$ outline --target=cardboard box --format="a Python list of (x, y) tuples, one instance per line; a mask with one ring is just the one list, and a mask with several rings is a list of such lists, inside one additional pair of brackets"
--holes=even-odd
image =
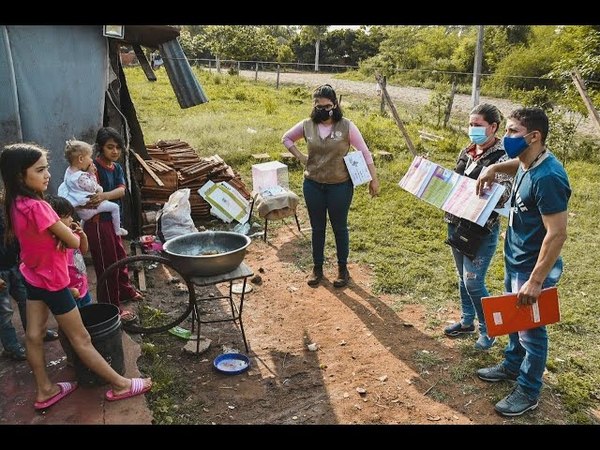
[(278, 185), (287, 189), (289, 185), (288, 166), (278, 161), (272, 161), (264, 163), (256, 164), (252, 165), (252, 173), (253, 191), (259, 193), (264, 190)]

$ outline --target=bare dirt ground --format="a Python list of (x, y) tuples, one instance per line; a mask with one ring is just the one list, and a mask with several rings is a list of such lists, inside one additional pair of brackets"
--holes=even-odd
[[(280, 72), (280, 83), (290, 83), (304, 85), (312, 89), (324, 83), (329, 83), (335, 88), (339, 95), (350, 92), (376, 97), (376, 84), (375, 79), (371, 82), (358, 81), (339, 79), (330, 74), (290, 72)], [(395, 86), (388, 84), (387, 90), (393, 100), (409, 107), (421, 107), (429, 103), (432, 91), (424, 88)], [(465, 118), (472, 108), (471, 95), (456, 94), (453, 103), (453, 114), (462, 114)], [(514, 109), (523, 106), (509, 100), (481, 96), (480, 102), (487, 102), (496, 105), (505, 117)], [(597, 135), (598, 130), (590, 118), (582, 118), (578, 117), (579, 123), (577, 131), (588, 136), (593, 136)], [(259, 72), (258, 80), (276, 83), (276, 72)], [(241, 71), (240, 75), (254, 80), (255, 71)]]
[[(452, 340), (443, 337), (440, 329), (427, 328), (428, 315), (418, 303), (398, 303), (401, 298), (371, 293), (372, 276), (368, 268), (350, 263), (351, 282), (346, 288), (336, 289), (331, 285), (337, 271), (334, 265), (326, 265), (326, 281), (315, 289), (305, 284), (309, 272), (300, 269), (299, 261), (310, 260), (309, 231), (300, 232), (290, 223), (270, 231), (267, 243), (255, 238), (244, 261), (261, 279), (246, 296), (243, 312), (244, 327), (249, 344), (250, 370), (238, 375), (225, 375), (213, 370), (212, 362), (227, 346), (245, 352), (241, 335), (233, 323), (203, 325), (202, 336), (212, 340), (210, 348), (203, 354), (195, 355), (181, 351), (185, 341), (166, 333), (149, 336), (161, 349), (160, 357), (176, 376), (170, 396), (177, 409), (167, 414), (174, 423), (207, 424), (441, 424), (564, 423), (565, 413), (549, 389), (545, 387), (538, 409), (522, 418), (505, 420), (494, 412), (493, 405), (511, 390), (510, 384), (482, 382), (475, 375), (475, 368), (499, 362), (495, 356), (481, 354), (472, 348), (475, 338)], [(438, 314), (444, 323), (459, 316), (458, 310), (441, 309)], [(318, 351), (308, 351), (308, 343), (317, 343)], [(142, 373), (147, 361), (144, 356), (139, 362)], [(151, 277), (160, 276), (161, 271), (150, 271)], [(181, 325), (189, 329), (187, 320)]]

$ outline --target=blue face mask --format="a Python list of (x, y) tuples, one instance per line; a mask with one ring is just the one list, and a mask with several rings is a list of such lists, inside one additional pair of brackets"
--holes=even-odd
[(514, 158), (520, 155), (524, 150), (528, 148), (530, 144), (526, 142), (525, 136), (531, 133), (527, 133), (527, 134), (523, 136), (513, 137), (503, 136), (503, 145), (507, 155), (511, 158)]
[(484, 143), (488, 140), (488, 136), (486, 134), (486, 127), (476, 126), (469, 126), (468, 134), (471, 141), (476, 144), (480, 145)]

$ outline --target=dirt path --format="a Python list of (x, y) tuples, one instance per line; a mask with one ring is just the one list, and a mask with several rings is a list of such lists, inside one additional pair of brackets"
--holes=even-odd
[[(300, 84), (312, 88), (321, 84), (330, 83), (338, 93), (350, 92), (376, 97), (375, 89), (376, 85), (375, 81), (369, 82), (346, 80), (334, 78), (332, 74), (302, 73), (297, 72), (289, 73), (283, 71), (280, 75), (280, 83)], [(416, 106), (423, 106), (429, 103), (431, 90), (420, 88), (395, 86), (388, 84), (387, 89), (392, 99), (407, 107)], [(509, 100), (487, 97), (481, 97), (479, 101), (492, 103), (498, 107), (505, 117), (514, 109), (522, 106)], [(467, 114), (472, 108), (471, 95), (456, 94), (453, 104), (453, 113)], [(578, 132), (590, 136), (598, 136), (598, 131), (590, 118), (584, 118), (578, 128)], [(258, 80), (276, 83), (276, 73), (273, 72), (259, 72)], [(255, 71), (240, 71), (242, 76), (254, 79)]]
[[(226, 346), (244, 351), (240, 333), (231, 323), (206, 326), (201, 334), (212, 340), (211, 348), (199, 356), (181, 353), (182, 341), (169, 335), (156, 337), (168, 348), (160, 353), (179, 374), (177, 383), (183, 394), (177, 401), (177, 423), (266, 424), (441, 424), (564, 423), (564, 413), (549, 389), (544, 389), (539, 409), (527, 416), (514, 420), (503, 419), (494, 413), (492, 405), (510, 391), (510, 385), (485, 383), (475, 376), (475, 368), (497, 362), (496, 358), (471, 349), (475, 339), (452, 340), (442, 337), (441, 330), (427, 327), (429, 316), (419, 304), (399, 304), (398, 297), (372, 294), (371, 290), (372, 274), (364, 267), (354, 264), (349, 265), (352, 279), (347, 288), (334, 289), (335, 266), (325, 266), (326, 282), (317, 288), (306, 286), (307, 273), (299, 269), (298, 262), (310, 258), (309, 238), (291, 224), (270, 230), (268, 243), (254, 239), (244, 262), (262, 279), (246, 297), (243, 320), (250, 348), (251, 370), (236, 376), (222, 375), (211, 369), (211, 362)], [(443, 308), (437, 313), (442, 321), (458, 318), (458, 312)], [(317, 343), (318, 351), (309, 351), (308, 343)]]

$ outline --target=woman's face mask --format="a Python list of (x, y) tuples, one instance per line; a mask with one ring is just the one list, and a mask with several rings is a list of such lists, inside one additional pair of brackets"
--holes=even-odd
[(470, 139), (473, 143), (481, 145), (485, 143), (489, 139), (486, 133), (487, 127), (481, 126), (469, 126), (468, 134)]
[(333, 110), (320, 109), (316, 107), (314, 109), (314, 115), (315, 119), (321, 122), (328, 120), (332, 115), (333, 114)]

